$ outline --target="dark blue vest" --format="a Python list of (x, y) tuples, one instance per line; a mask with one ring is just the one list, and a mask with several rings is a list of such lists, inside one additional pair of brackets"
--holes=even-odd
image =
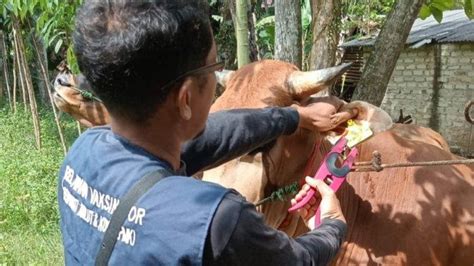
[[(131, 144), (111, 132), (109, 128), (103, 127), (89, 130), (79, 137), (68, 154), (59, 173), (58, 197), (66, 264), (71, 265), (93, 264), (99, 247), (111, 216), (118, 204), (121, 197), (144, 175), (160, 168), (170, 169), (169, 165), (140, 148)], [(213, 216), (218, 205), (228, 190), (218, 185), (183, 176), (170, 176), (160, 181), (141, 198), (131, 210), (121, 231), (110, 261), (111, 265), (135, 265), (142, 264), (165, 265), (201, 265), (206, 237)]]

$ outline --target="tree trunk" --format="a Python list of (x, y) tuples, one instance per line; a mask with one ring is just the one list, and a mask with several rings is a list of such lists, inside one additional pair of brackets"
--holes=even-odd
[(235, 24), (237, 44), (237, 54), (238, 66), (239, 68), (249, 63), (250, 63), (249, 50), (249, 35), (248, 18), (247, 14), (248, 14), (248, 0), (236, 0), (236, 15)]
[(405, 45), (406, 40), (413, 24), (418, 15), (424, 0), (417, 0), (409, 1), (399, 0), (394, 3), (391, 11), (388, 16), (374, 45), (374, 50), (370, 56), (363, 71), (361, 78), (356, 88), (353, 99), (355, 99), (367, 101), (377, 106), (380, 106), (385, 95), (386, 89), (399, 56)]
[(215, 35), (216, 41), (218, 45), (219, 57), (224, 61), (226, 69), (233, 69), (237, 68), (236, 61), (236, 32), (235, 27), (236, 23), (235, 6), (235, 0), (231, 0), (227, 1), (224, 1), (220, 10), (223, 17), (223, 21), (220, 25), (219, 32), (216, 32)]
[(337, 47), (339, 42), (341, 13), (341, 4), (340, 0), (311, 0), (312, 20), (312, 43), (313, 43), (310, 56), (310, 70), (321, 69), (331, 67), (336, 63), (337, 53)]
[(36, 147), (39, 149), (41, 148), (41, 139), (40, 126), (39, 115), (37, 109), (37, 107), (34, 90), (32, 82), (31, 75), (28, 64), (25, 54), (26, 50), (23, 42), (23, 38), (21, 34), (20, 27), (19, 23), (17, 19), (13, 17), (12, 21), (14, 29), (17, 33), (16, 35), (17, 41), (17, 45), (19, 56), (18, 64), (23, 73), (24, 80), (25, 82), (28, 95), (29, 104), (31, 113), (34, 130)]
[(302, 65), (302, 37), (301, 14), (300, 0), (275, 0), (275, 59), (289, 62), (295, 65), (300, 69)]

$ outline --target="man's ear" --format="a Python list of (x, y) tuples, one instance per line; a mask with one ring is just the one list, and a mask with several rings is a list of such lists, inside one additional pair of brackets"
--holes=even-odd
[(192, 92), (191, 80), (190, 79), (186, 79), (183, 83), (181, 87), (179, 88), (177, 98), (177, 104), (181, 118), (185, 120), (190, 120), (192, 116), (191, 102)]

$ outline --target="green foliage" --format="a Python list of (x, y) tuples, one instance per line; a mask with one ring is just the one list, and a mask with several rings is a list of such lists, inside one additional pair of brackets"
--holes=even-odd
[(425, 4), (424, 3), (420, 11), (419, 16), (421, 19), (425, 19), (429, 17), (431, 15), (439, 22), (441, 22), (443, 18), (443, 11), (449, 10), (453, 9), (456, 5), (456, 1), (454, 0), (427, 0)]
[(72, 73), (76, 74), (80, 73), (79, 67), (77, 62), (77, 58), (75, 56), (72, 45), (70, 45), (67, 50), (66, 57), (68, 64), (69, 67), (72, 72)]
[(350, 38), (348, 39), (364, 37), (372, 34), (382, 27), (382, 26), (385, 21), (386, 17), (391, 10), (396, 0), (342, 0), (342, 15), (343, 19), (341, 27), (341, 30), (347, 33)]
[(79, 73), (77, 63), (74, 55), (72, 52), (72, 47), (71, 34), (73, 30), (74, 24), (75, 11), (80, 4), (82, 4), (83, 0), (74, 0), (70, 1), (66, 4), (62, 1), (35, 0), (38, 4), (37, 6), (39, 10), (36, 21), (36, 31), (39, 32), (45, 44), (49, 47), (54, 48), (54, 51), (57, 55), (58, 53), (65, 54), (69, 66), (70, 66), (74, 73)]
[(255, 28), (258, 38), (258, 44), (260, 48), (261, 57), (264, 59), (269, 59), (273, 58), (274, 51), (275, 31), (275, 15), (271, 15), (263, 18), (256, 22)]
[[(62, 58), (66, 57), (66, 52), (71, 49), (71, 33), (73, 29), (75, 12), (77, 8), (84, 0), (70, 0), (66, 2), (57, 0), (1, 0), (1, 10), (2, 18), (0, 22), (4, 28), (10, 28), (11, 15), (19, 18), (23, 25), (29, 26), (26, 29), (33, 27), (38, 35), (42, 38), (46, 47), (51, 49)], [(67, 54), (68, 63), (73, 70), (77, 70), (76, 61), (73, 54)]]
[(303, 69), (308, 69), (307, 65), (305, 68), (306, 63), (305, 62), (309, 61), (305, 58), (308, 58), (311, 53), (313, 37), (312, 28), (312, 15), (311, 4), (310, 0), (302, 0), (302, 6), (301, 13), (302, 25), (303, 47)]
[(465, 0), (464, 5), (465, 12), (468, 18), (469, 17), (470, 19), (474, 19), (474, 0)]
[[(5, 263), (13, 265), (62, 263), (62, 249), (59, 235), (56, 191), (57, 173), (64, 156), (59, 140), (52, 112), (44, 107), (40, 109), (43, 146), (41, 150), (36, 149), (30, 113), (24, 113), (23, 108), (18, 108), (17, 114), (12, 114), (7, 107), (0, 108), (0, 184), (0, 264)], [(77, 136), (75, 122), (69, 119), (65, 124), (66, 139), (72, 142)]]
[[(273, 58), (274, 51), (275, 35), (275, 23), (274, 8), (269, 8), (267, 11), (261, 10), (257, 14), (257, 22), (255, 26), (256, 33), (258, 37), (258, 44), (260, 48), (260, 54), (262, 59), (269, 59)], [(311, 8), (310, 0), (301, 0), (301, 23), (302, 29), (305, 54), (309, 53), (311, 49), (311, 23), (312, 19)]]

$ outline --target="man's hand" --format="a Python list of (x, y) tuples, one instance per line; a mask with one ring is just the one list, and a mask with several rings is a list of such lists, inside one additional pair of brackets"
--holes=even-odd
[(325, 218), (338, 219), (346, 223), (346, 221), (342, 213), (339, 201), (336, 196), (333, 190), (326, 185), (323, 181), (314, 179), (310, 177), (306, 177), (306, 183), (298, 193), (291, 201), (291, 204), (294, 205), (305, 197), (311, 187), (315, 189), (319, 193), (320, 197), (316, 198), (316, 196), (311, 199), (304, 207), (298, 210), (298, 212), (305, 222), (308, 227), (312, 230), (314, 229), (315, 221), (315, 214), (318, 206), (320, 207), (321, 221)]
[(339, 125), (330, 120), (332, 116), (336, 113), (344, 103), (344, 102), (336, 97), (331, 96), (329, 97), (322, 97), (317, 99), (310, 103), (305, 106), (295, 104), (291, 106), (296, 109), (300, 116), (299, 128), (300, 127), (313, 131), (324, 132), (334, 129)]

